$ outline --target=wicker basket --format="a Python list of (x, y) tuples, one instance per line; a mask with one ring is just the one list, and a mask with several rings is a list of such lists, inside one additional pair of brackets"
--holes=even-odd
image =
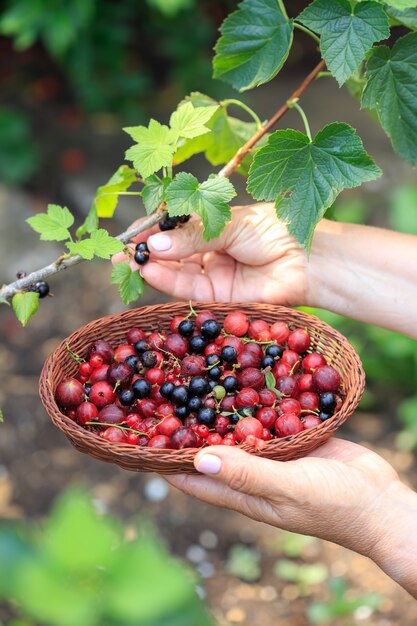
[[(189, 313), (189, 303), (169, 303), (163, 305), (149, 306), (123, 312), (95, 320), (72, 334), (59, 345), (46, 361), (40, 379), (40, 396), (46, 410), (55, 424), (77, 449), (98, 459), (114, 463), (130, 471), (154, 471), (162, 474), (185, 473), (196, 473), (192, 462), (197, 449), (163, 450), (108, 442), (78, 425), (61, 412), (54, 399), (55, 390), (59, 382), (65, 377), (75, 376), (78, 367), (66, 348), (67, 343), (73, 352), (84, 355), (87, 347), (93, 340), (106, 339), (115, 344), (123, 342), (127, 330), (133, 327), (139, 327), (146, 331), (167, 330), (173, 316)], [(209, 309), (215, 312), (220, 322), (232, 310), (244, 310), (251, 318), (261, 318), (269, 322), (284, 321), (291, 325), (308, 329), (312, 339), (311, 350), (316, 350), (324, 354), (328, 362), (338, 370), (342, 378), (344, 395), (342, 406), (336, 414), (315, 428), (303, 431), (293, 436), (269, 441), (263, 450), (257, 451), (244, 443), (241, 447), (259, 456), (283, 461), (302, 457), (328, 440), (340, 425), (353, 413), (363, 393), (365, 378), (360, 359), (346, 338), (316, 317), (289, 308), (253, 303), (205, 303), (192, 305), (197, 309)]]

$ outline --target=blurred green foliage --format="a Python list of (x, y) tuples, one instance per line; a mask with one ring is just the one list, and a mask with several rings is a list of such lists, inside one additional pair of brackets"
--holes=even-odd
[(376, 593), (367, 594), (357, 598), (353, 599), (346, 597), (347, 587), (346, 581), (341, 578), (333, 578), (328, 581), (328, 587), (330, 594), (330, 599), (326, 602), (314, 602), (307, 608), (307, 618), (311, 624), (334, 624), (334, 620), (341, 617), (351, 616), (353, 617), (356, 611), (364, 607), (368, 608), (371, 615), (374, 610), (378, 608), (381, 602), (381, 598)]
[(229, 573), (247, 582), (254, 582), (260, 579), (261, 575), (261, 566), (260, 568), (261, 553), (254, 547), (250, 547), (243, 544), (236, 544), (231, 547), (226, 566)]
[(117, 520), (97, 514), (86, 492), (68, 491), (58, 500), (45, 523), (37, 529), (12, 525), (0, 527), (0, 600), (7, 601), (15, 609), (16, 617), (27, 618), (45, 626), (165, 626), (213, 626), (213, 622), (195, 593), (195, 580), (185, 566), (171, 558), (149, 527), (142, 524), (135, 539), (126, 540), (123, 529)]
[(0, 107), (0, 178), (9, 184), (19, 184), (26, 181), (34, 172), (37, 166), (38, 154), (38, 149), (34, 141), (31, 137), (29, 128), (25, 117), (9, 108), (4, 107)]

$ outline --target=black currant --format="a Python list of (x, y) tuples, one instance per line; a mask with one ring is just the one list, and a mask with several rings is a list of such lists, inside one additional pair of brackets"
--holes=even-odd
[(222, 384), (228, 393), (232, 393), (236, 391), (237, 391), (238, 386), (238, 382), (236, 377), (234, 376), (228, 376), (226, 377), (225, 377)]
[(183, 215), (176, 218), (178, 219), (178, 223), (182, 224), (186, 223), (190, 220), (191, 216), (192, 215)]
[(196, 376), (191, 379), (189, 385), (189, 392), (191, 396), (202, 396), (208, 392), (208, 381), (204, 377), (200, 376)]
[(238, 414), (234, 413), (229, 416), (228, 416), (231, 423), (231, 424), (235, 424), (234, 425), (238, 423), (240, 419)]
[(120, 403), (124, 406), (130, 406), (134, 403), (135, 399), (135, 394), (133, 390), (131, 389), (123, 389), (119, 394), (119, 399)]
[(190, 412), (194, 412), (199, 410), (203, 406), (201, 398), (197, 397), (198, 396), (194, 396), (189, 399), (187, 406)]
[(326, 413), (333, 414), (337, 403), (337, 399), (334, 393), (328, 392), (324, 392), (319, 395), (319, 406), (320, 410)]
[(135, 262), (139, 265), (141, 266), (146, 264), (148, 262), (149, 258), (149, 253), (143, 252), (135, 252), (134, 257)]
[(272, 344), (266, 348), (265, 353), (266, 356), (270, 356), (274, 358), (279, 358), (282, 356), (283, 352), (283, 348), (282, 348), (276, 344)]
[(49, 293), (50, 289), (49, 284), (45, 281), (39, 281), (35, 283), (35, 284), (31, 290), (32, 290), (38, 293), (40, 298), (42, 298), (46, 297)]
[(85, 384), (84, 389), (85, 395), (88, 397), (90, 393), (92, 385), (90, 384)]
[(251, 406), (245, 406), (238, 409), (238, 414), (243, 417), (253, 417), (255, 414), (255, 407)]
[(142, 339), (135, 343), (133, 347), (138, 354), (141, 354), (151, 349), (150, 345), (144, 340)]
[(184, 405), (187, 403), (188, 399), (189, 396), (187, 387), (184, 385), (178, 385), (180, 386), (176, 386), (172, 392), (171, 396), (171, 400), (176, 404), (180, 405)]
[(237, 357), (237, 352), (235, 348), (231, 346), (224, 346), (221, 351), (221, 356), (223, 360), (229, 363), (233, 363), (236, 361)]
[(261, 368), (263, 369), (269, 367), (274, 367), (275, 363), (275, 359), (271, 356), (270, 355), (266, 355), (266, 356), (262, 358), (261, 363)]
[(320, 420), (324, 421), (332, 417), (332, 413), (321, 411), (318, 416)]
[(220, 367), (218, 366), (212, 366), (207, 372), (207, 376), (208, 374), (209, 378), (215, 381), (218, 381), (220, 378), (222, 374), (222, 371)]
[(175, 388), (175, 385), (171, 382), (165, 382), (161, 385), (160, 389), (160, 393), (163, 397), (167, 399), (171, 397), (172, 393)]
[(214, 422), (216, 414), (213, 408), (203, 407), (198, 411), (197, 416), (198, 421), (200, 424), (204, 424), (208, 426), (211, 426)]
[(150, 396), (151, 390), (151, 384), (147, 380), (143, 379), (138, 379), (133, 383), (132, 387), (135, 397), (141, 399), (145, 398)]
[(206, 340), (200, 335), (197, 335), (190, 338), (189, 343), (190, 352), (193, 353), (199, 354), (203, 353), (205, 348), (207, 344)]
[(220, 365), (222, 361), (222, 360), (219, 355), (215, 354), (209, 354), (206, 358), (206, 365), (209, 367), (216, 364)]
[(128, 364), (135, 372), (137, 369), (137, 368), (139, 361), (139, 357), (136, 355), (130, 355), (125, 359), (125, 363)]
[(220, 335), (221, 330), (221, 326), (216, 320), (212, 319), (213, 320), (206, 320), (201, 326), (200, 330), (203, 337), (207, 339), (212, 340), (216, 338)]
[(192, 320), (188, 319), (184, 319), (178, 326), (178, 333), (184, 337), (190, 337), (193, 333), (195, 328), (195, 324)]
[(140, 243), (136, 244), (135, 249), (136, 252), (140, 252), (149, 254), (150, 252), (147, 245), (147, 242), (138, 242)]
[(214, 387), (218, 384), (217, 381), (213, 380), (209, 380), (208, 382), (208, 386), (209, 392), (213, 391)]
[(151, 350), (146, 350), (141, 356), (141, 360), (144, 366), (148, 368), (153, 368), (157, 364), (158, 358), (155, 352)]
[(159, 227), (161, 231), (166, 231), (174, 229), (177, 225), (178, 223), (178, 219), (177, 217), (167, 216), (167, 217), (159, 222)]
[(190, 411), (187, 405), (181, 405), (175, 407), (174, 412), (176, 416), (177, 417), (182, 420), (186, 418), (189, 414)]

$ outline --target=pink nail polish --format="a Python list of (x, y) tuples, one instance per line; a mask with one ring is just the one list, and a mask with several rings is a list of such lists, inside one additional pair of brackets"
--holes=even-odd
[(172, 240), (170, 236), (163, 233), (155, 234), (149, 237), (148, 242), (154, 250), (159, 252), (168, 251), (172, 246)]
[(196, 464), (196, 469), (200, 472), (206, 474), (219, 474), (221, 467), (221, 459), (218, 457), (209, 453), (208, 453), (201, 456), (198, 460)]

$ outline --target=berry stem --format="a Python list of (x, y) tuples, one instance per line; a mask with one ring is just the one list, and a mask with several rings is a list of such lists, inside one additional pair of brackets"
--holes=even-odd
[(312, 31), (301, 24), (295, 21), (293, 23), (294, 27), (310, 36), (313, 39), (319, 44), (320, 44), (320, 38), (313, 32)]
[(250, 115), (256, 124), (258, 130), (262, 128), (262, 122), (258, 116), (249, 106), (242, 102), (236, 99), (226, 99), (222, 101), (219, 103), (227, 108), (228, 105), (234, 105), (239, 107)]
[(298, 98), (295, 99), (288, 102), (289, 107), (297, 110), (301, 117), (305, 128), (306, 133), (311, 143), (312, 139), (311, 132), (307, 117), (304, 111), (300, 105), (298, 103)]

